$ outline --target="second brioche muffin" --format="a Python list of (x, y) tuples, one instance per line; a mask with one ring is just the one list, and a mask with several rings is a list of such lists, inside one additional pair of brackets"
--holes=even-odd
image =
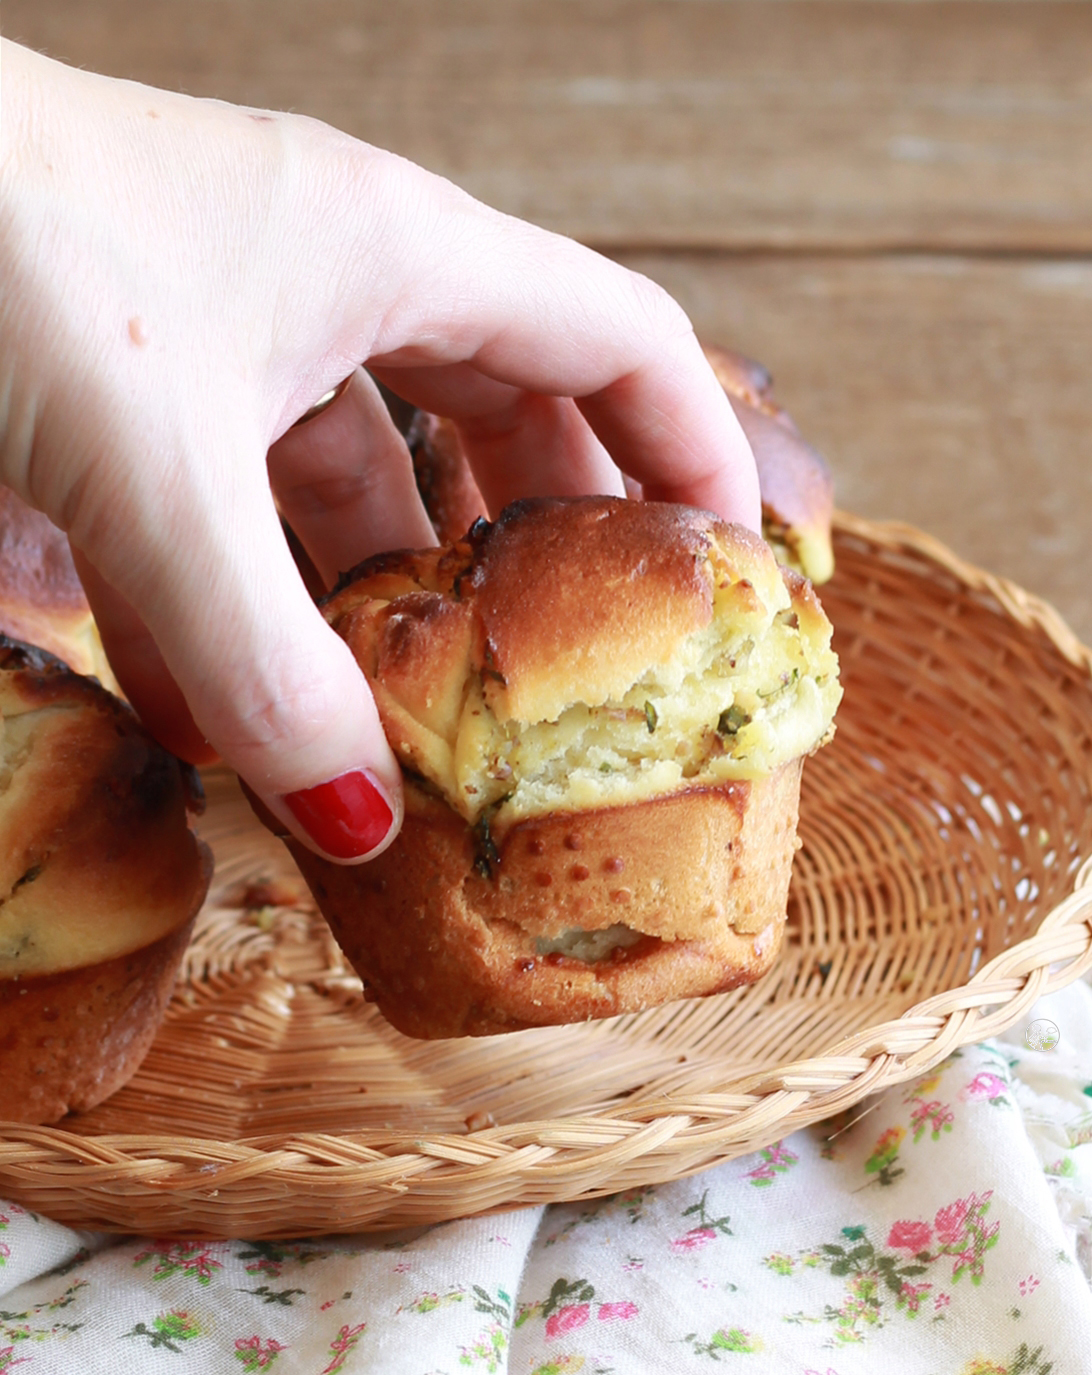
[(93, 1106), (121, 1086), (134, 1072), (154, 1038), (211, 873), (211, 854), (187, 825), (187, 812), (199, 809), (200, 791), (194, 774), (148, 736), (132, 711), (91, 678), (80, 676), (40, 649), (0, 636), (0, 1064), (3, 1076), (0, 1119), (42, 1123)]
[(378, 556), (352, 572), (325, 602), (325, 616), (350, 645), (375, 695), (384, 726), (406, 774), (406, 819), (397, 841), (377, 859), (358, 868), (330, 864), (288, 837), (287, 842), (341, 944), (386, 1016), (409, 1035), (452, 1036), (612, 1015), (672, 998), (720, 991), (760, 976), (776, 954), (785, 914), (802, 758), (829, 737), (840, 690), (828, 623), (807, 581), (778, 567), (768, 546), (747, 531), (688, 508), (607, 498), (519, 502), (446, 549)]
[(10, 489), (0, 486), (0, 632), (15, 640), (37, 646), (58, 657), (77, 673), (96, 676), (110, 691), (119, 691), (107, 659), (92, 614), (74, 565), (67, 538), (46, 516), (23, 503)]

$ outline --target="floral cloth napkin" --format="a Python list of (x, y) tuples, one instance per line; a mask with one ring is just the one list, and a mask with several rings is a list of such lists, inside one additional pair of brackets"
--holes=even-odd
[(1061, 1039), (1049, 1050), (1028, 1050), (1024, 1022), (1002, 1039), (963, 1049), (931, 1073), (766, 1149), (686, 1180), (587, 1203), (526, 1210), (401, 1234), (307, 1239), (284, 1243), (115, 1238), (79, 1233), (0, 1201), (0, 1371), (32, 1375), (165, 1372), (427, 1375), (637, 1375), (732, 1370), (793, 1375), (1090, 1375), (1092, 1357), (1092, 985), (1080, 982), (1037, 1004), (1032, 1019), (1053, 1022)]

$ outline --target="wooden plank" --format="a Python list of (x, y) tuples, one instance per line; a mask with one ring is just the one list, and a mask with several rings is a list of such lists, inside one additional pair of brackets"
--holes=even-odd
[(1089, 516), (1092, 500), (1092, 262), (1030, 262), (915, 256), (858, 260), (643, 253), (623, 260), (664, 284), (686, 306), (701, 336), (748, 351), (772, 368), (778, 397), (833, 464), (839, 505), (871, 516), (907, 520), (939, 536), (968, 559), (1012, 578), (1055, 603), (1086, 642), (1092, 643), (1092, 593), (1089, 576)]
[(879, 3), (875, 0), (686, 0), (329, 0), (36, 0), (4, 0), (4, 32), (93, 69), (252, 104), (305, 111), (438, 170), (505, 210), (600, 244), (815, 248), (1014, 248), (1082, 253), (1092, 244), (1092, 5), (1066, 3)]

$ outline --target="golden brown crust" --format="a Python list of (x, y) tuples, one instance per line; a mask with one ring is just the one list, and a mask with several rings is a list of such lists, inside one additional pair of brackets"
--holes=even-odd
[(486, 505), (471, 471), (452, 421), (423, 411), (416, 411), (405, 435), (412, 457), (416, 481), (439, 540), (444, 543), (457, 539), (478, 519), (488, 517)]
[[(328, 621), (346, 638), (368, 675), (393, 687), (416, 677), (429, 688), (441, 680), (449, 649), (458, 657), (466, 640), (477, 637), (470, 656), (486, 670), (484, 690), (497, 719), (551, 720), (574, 701), (596, 704), (624, 693), (650, 664), (670, 662), (684, 639), (710, 622), (714, 595), (707, 565), (715, 538), (744, 564), (751, 579), (771, 585), (781, 578), (764, 544), (748, 531), (691, 508), (608, 497), (534, 499), (512, 503), (491, 526), (482, 522), (451, 550), (383, 554), (347, 573), (323, 606)], [(398, 596), (396, 607), (374, 614), (369, 604)], [(376, 647), (373, 614), (383, 622)], [(350, 620), (352, 613), (367, 608), (365, 620)], [(468, 602), (473, 605), (473, 627), (469, 623)], [(423, 593), (415, 602), (405, 594)]]
[(89, 605), (76, 571), (66, 536), (43, 515), (29, 507), (8, 489), (0, 486), (0, 631), (12, 638), (43, 647), (79, 673), (97, 676), (111, 691), (118, 688), (105, 657)]
[[(326, 616), (351, 647), (375, 694), (383, 725), (405, 769), (405, 824), (391, 848), (365, 866), (336, 866), (284, 836), (333, 931), (386, 1016), (402, 1031), (425, 1038), (477, 1034), (613, 1015), (672, 999), (718, 992), (758, 977), (773, 961), (784, 922), (803, 756), (823, 742), (840, 694), (829, 624), (808, 582), (778, 565), (763, 540), (706, 512), (677, 506), (595, 497), (517, 502), (492, 526), (481, 521), (449, 548), (383, 554), (354, 569), (323, 604)], [(262, 821), (281, 836), (285, 829), (257, 803)]]
[[(678, 998), (721, 992), (758, 978), (771, 966), (782, 936), (795, 834), (801, 760), (796, 760), (765, 780), (685, 793), (608, 811), (549, 817), (515, 827), (485, 856), (480, 833), (408, 779), (406, 819), (399, 837), (383, 855), (365, 866), (337, 866), (320, 858), (288, 836), (285, 840), (337, 938), (384, 1015), (404, 1034), (428, 1038), (475, 1035), (617, 1015)], [(620, 941), (605, 958), (586, 960), (549, 949), (574, 931), (613, 933)]]
[(0, 979), (0, 1057), (4, 1078), (2, 1117), (18, 1122), (53, 1123), (70, 1111), (86, 1111), (120, 1088), (135, 1072), (154, 1039), (192, 929), (192, 919), (144, 948), (92, 966), (24, 979)]
[(348, 643), (372, 688), (386, 732), (404, 768), (430, 781), (460, 815), (472, 823), (487, 811), (495, 827), (546, 812), (617, 806), (695, 786), (753, 778), (815, 748), (826, 733), (839, 695), (830, 626), (806, 582), (777, 565), (767, 545), (752, 533), (692, 508), (603, 497), (515, 502), (492, 527), (482, 521), (451, 548), (383, 555), (358, 567), (323, 604), (326, 617)]
[[(832, 575), (831, 525), (834, 499), (832, 474), (822, 456), (806, 442), (787, 412), (773, 400), (771, 375), (762, 365), (744, 355), (716, 345), (703, 344), (704, 353), (729, 398), (752, 447), (758, 471), (762, 503), (764, 536), (772, 543), (780, 559), (820, 584)], [(485, 502), (475, 482), (453, 422), (421, 411), (415, 413), (407, 433), (419, 490), (440, 542), (457, 540), (475, 519), (488, 517)]]
[(0, 898), (0, 978), (51, 973), (113, 959), (157, 939), (188, 921), (207, 883), (201, 849), (185, 818), (190, 801), (188, 770), (149, 736), (132, 711), (93, 680), (73, 673), (41, 651), (0, 636)]
[(772, 399), (772, 377), (762, 365), (738, 353), (715, 345), (703, 344), (704, 353), (731, 402), (754, 453), (758, 471), (763, 513), (763, 532), (783, 560), (818, 584), (828, 580), (834, 570), (831, 536), (834, 496), (832, 475), (822, 455), (805, 442), (789, 414)]
[(133, 1072), (153, 1038), (211, 874), (211, 855), (186, 824), (194, 802), (191, 771), (153, 741), (130, 710), (92, 679), (75, 674), (47, 652), (0, 636), (0, 1043), (5, 1084), (1, 1115), (18, 1121), (49, 1122), (71, 1109), (88, 1108), (115, 1090)]

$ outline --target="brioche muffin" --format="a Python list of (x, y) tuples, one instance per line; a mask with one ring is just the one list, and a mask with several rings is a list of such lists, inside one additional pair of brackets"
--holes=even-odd
[(151, 739), (131, 710), (92, 679), (71, 672), (57, 657), (0, 635), (0, 1062), (4, 1081), (0, 1118), (31, 1123), (53, 1122), (69, 1111), (90, 1108), (121, 1086), (134, 1072), (154, 1037), (211, 873), (211, 855), (187, 825), (187, 812), (200, 809), (200, 788), (194, 773)]
[(761, 495), (763, 537), (770, 543), (779, 561), (820, 584), (832, 577), (834, 566), (831, 532), (834, 498), (832, 475), (822, 455), (804, 440), (789, 414), (772, 399), (772, 377), (762, 365), (737, 352), (713, 345), (703, 345), (704, 353), (730, 401), (755, 455)]
[(347, 575), (323, 605), (327, 619), (348, 643), (370, 684), (405, 777), (406, 815), (399, 837), (380, 857), (360, 867), (339, 866), (284, 837), (339, 942), (384, 1014), (399, 1030), (420, 1037), (459, 1036), (609, 1016), (675, 998), (719, 992), (759, 977), (773, 962), (784, 924), (802, 759), (829, 737), (840, 692), (829, 624), (808, 582), (778, 565), (767, 545), (747, 531), (690, 508), (609, 498), (521, 501), (447, 548), (376, 556)]
[[(771, 375), (763, 366), (739, 353), (713, 345), (703, 345), (705, 355), (730, 401), (755, 454), (762, 502), (762, 531), (779, 561), (821, 584), (833, 574), (831, 527), (833, 512), (833, 479), (824, 458), (802, 438), (790, 416), (773, 400)], [(440, 541), (456, 539), (475, 519), (488, 514), (452, 421), (426, 412), (409, 410), (388, 392), (388, 403), (396, 420), (401, 422), (412, 457), (419, 492)]]
[(32, 509), (8, 489), (0, 486), (0, 632), (16, 640), (36, 645), (59, 658), (77, 673), (96, 676), (110, 691), (119, 691), (108, 662), (89, 606), (74, 565), (66, 536), (41, 513)]

